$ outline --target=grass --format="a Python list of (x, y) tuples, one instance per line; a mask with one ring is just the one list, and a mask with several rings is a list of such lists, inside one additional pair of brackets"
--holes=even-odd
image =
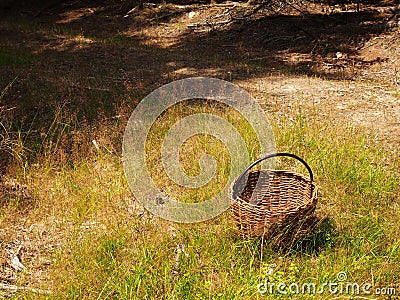
[[(369, 282), (377, 287), (398, 287), (400, 233), (395, 229), (399, 221), (398, 206), (399, 185), (398, 160), (387, 160), (388, 154), (369, 135), (357, 129), (336, 123), (334, 118), (318, 119), (318, 111), (306, 117), (299, 112), (291, 119), (280, 119), (274, 123), (278, 150), (296, 153), (305, 158), (313, 168), (321, 193), (318, 205), (318, 215), (328, 218), (306, 240), (285, 251), (278, 251), (272, 243), (255, 238), (241, 237), (232, 224), (228, 212), (213, 220), (198, 224), (174, 224), (150, 216), (132, 201), (118, 156), (104, 148), (86, 155), (70, 164), (58, 164), (47, 159), (25, 169), (26, 178), (34, 195), (34, 204), (23, 218), (30, 224), (45, 223), (49, 234), (48, 243), (54, 244), (55, 250), (49, 253), (53, 262), (47, 267), (50, 271), (50, 280), (42, 282), (42, 287), (55, 292), (50, 298), (110, 299), (275, 299), (279, 294), (258, 294), (257, 287), (267, 279), (273, 283), (312, 282), (318, 285), (335, 278), (337, 272), (344, 271), (352, 282)], [(15, 209), (12, 204), (4, 208), (1, 223), (5, 224), (18, 216), (24, 204)], [(181, 106), (169, 111), (170, 117), (162, 116), (159, 121), (165, 125), (188, 112)], [(197, 172), (199, 168), (190, 164), (197, 156), (192, 147), (187, 147), (186, 152), (195, 155), (184, 163), (190, 172)], [(231, 113), (210, 104), (205, 110), (234, 119)], [(283, 168), (303, 169), (289, 160), (283, 159), (277, 163)], [(225, 151), (223, 146), (209, 138), (209, 150)], [(185, 106), (188, 111), (204, 111), (204, 106), (195, 103)], [(236, 120), (236, 124), (246, 133), (251, 136), (245, 123)], [(207, 140), (197, 140), (192, 146), (207, 145)], [(38, 295), (28, 293), (18, 296), (37, 299)], [(276, 265), (274, 275), (268, 275), (271, 263)], [(20, 280), (21, 285), (30, 277), (27, 272)], [(330, 295), (327, 291), (319, 297), (328, 299)], [(214, 193), (219, 186), (208, 186)], [(299, 298), (308, 299), (311, 295), (303, 295)], [(191, 201), (187, 195), (181, 201)], [(150, 138), (151, 144), (159, 140)], [(202, 190), (199, 195), (209, 195)]]
[[(111, 95), (106, 91), (89, 90), (85, 99), (98, 101), (96, 107), (55, 103), (56, 90), (50, 85), (43, 94), (51, 105), (52, 120), (47, 115), (45, 131), (31, 131), (21, 135), (20, 141), (32, 151), (30, 159), (11, 170), (14, 177), (26, 183), (32, 195), (30, 200), (10, 193), (2, 204), (0, 222), (8, 231), (6, 241), (18, 238), (19, 226), (26, 228), (35, 242), (25, 246), (29, 253), (41, 253), (46, 262), (24, 259), (29, 271), (19, 274), (16, 284), (33, 286), (53, 291), (51, 296), (19, 291), (17, 298), (149, 299), (273, 299), (281, 297), (278, 293), (261, 295), (256, 288), (267, 279), (272, 283), (312, 282), (318, 285), (335, 278), (338, 271), (346, 272), (350, 281), (359, 283), (369, 282), (376, 287), (399, 287), (399, 233), (396, 227), (399, 221), (399, 159), (386, 151), (371, 134), (339, 122), (332, 116), (321, 117), (322, 113), (315, 108), (297, 107), (285, 118), (274, 117), (273, 124), (278, 151), (293, 152), (304, 158), (312, 168), (321, 191), (318, 204), (318, 215), (322, 218), (314, 233), (284, 251), (275, 248), (274, 243), (259, 239), (242, 237), (233, 225), (228, 212), (213, 220), (204, 223), (187, 225), (170, 223), (151, 216), (133, 201), (123, 173), (119, 149), (127, 116), (123, 94)], [(168, 128), (178, 120), (193, 113), (210, 113), (228, 120), (245, 139), (252, 160), (260, 155), (253, 131), (239, 114), (215, 103), (190, 101), (169, 109), (155, 123), (150, 133), (147, 143), (149, 169), (161, 188), (185, 202), (201, 201), (213, 195), (225, 184), (229, 170), (229, 153), (221, 142), (209, 136), (199, 135), (187, 140), (179, 154), (183, 167), (189, 175), (197, 175), (200, 170), (197, 158), (207, 152), (217, 159), (217, 177), (204, 188), (186, 190), (173, 184), (162, 170), (159, 154), (162, 140)], [(303, 173), (304, 169), (292, 160), (278, 159), (278, 167), (294, 169)], [(126, 115), (125, 120), (109, 118), (120, 111)], [(271, 263), (276, 265), (274, 274), (268, 276)], [(116, 96), (119, 102), (111, 105), (109, 100)], [(98, 142), (99, 150), (92, 145), (93, 138)], [(328, 299), (331, 295), (327, 292), (319, 297)], [(43, 119), (31, 119), (31, 126)], [(42, 278), (35, 284), (35, 277)], [(96, 82), (94, 86), (101, 86), (101, 82)], [(309, 294), (299, 298), (310, 298)]]
[[(53, 77), (39, 68), (37, 76), (28, 74), (24, 84), (16, 81), (16, 92), (28, 96), (17, 103), (23, 107), (21, 120), (11, 121), (0, 113), (0, 120), (8, 132), (17, 132), (11, 138), (16, 142), (7, 145), (13, 153), (21, 153), (22, 145), (30, 150), (21, 164), (9, 164), (7, 174), (26, 184), (31, 194), (29, 198), (1, 189), (0, 224), (0, 275), (5, 274), (4, 251), (21, 240), (25, 241), (21, 257), (28, 270), (19, 273), (14, 284), (53, 291), (50, 296), (22, 290), (13, 296), (17, 299), (269, 299), (283, 298), (304, 299), (332, 299), (328, 291), (320, 295), (281, 295), (277, 292), (260, 294), (257, 289), (264, 283), (313, 283), (319, 286), (326, 282), (335, 281), (338, 272), (346, 272), (349, 281), (361, 284), (366, 281), (376, 287), (395, 287), (400, 294), (400, 234), (398, 230), (399, 218), (399, 158), (389, 152), (368, 132), (341, 122), (328, 112), (309, 107), (299, 107), (287, 112), (287, 118), (271, 114), (278, 151), (292, 152), (304, 158), (312, 168), (320, 191), (317, 213), (320, 218), (312, 233), (285, 249), (278, 249), (273, 241), (241, 236), (232, 223), (229, 212), (207, 222), (196, 224), (175, 224), (153, 217), (133, 200), (124, 175), (120, 157), (122, 137), (126, 121), (145, 88), (135, 89), (137, 82), (110, 83), (119, 73), (112, 77), (99, 60), (96, 64), (82, 64), (76, 74), (74, 70)], [(214, 181), (199, 189), (185, 189), (174, 184), (163, 171), (160, 156), (161, 142), (168, 128), (179, 119), (194, 113), (210, 113), (227, 119), (242, 135), (250, 151), (251, 161), (260, 156), (253, 130), (236, 112), (210, 102), (187, 101), (166, 111), (153, 126), (146, 145), (148, 167), (159, 187), (182, 202), (199, 202), (215, 194), (226, 182), (230, 170), (228, 150), (220, 141), (207, 135), (197, 135), (185, 142), (179, 154), (183, 168), (190, 176), (200, 173), (198, 158), (205, 153), (215, 156), (217, 163), (217, 174)], [(39, 61), (63, 62), (62, 54), (41, 53), (40, 59), (1, 48), (0, 63), (21, 70)], [(120, 34), (109, 38), (90, 38), (96, 43), (114, 46), (132, 44), (133, 50), (140, 46), (125, 35)], [(78, 32), (63, 26), (44, 27), (36, 24), (36, 31), (53, 37), (59, 35), (78, 37)], [(291, 159), (277, 159), (278, 167), (307, 172)], [(245, 73), (262, 66), (256, 62), (242, 65), (231, 62)], [(220, 63), (219, 55), (214, 53), (211, 62)], [(277, 114), (284, 109), (277, 104), (273, 108)], [(29, 30), (28, 25), (17, 25), (16, 29)], [(152, 48), (139, 45), (147, 51)], [(0, 100), (8, 95), (4, 91)], [(92, 145), (94, 139), (99, 147)]]
[(179, 155), (182, 166), (188, 176), (197, 176), (201, 172), (199, 160), (202, 155), (208, 154), (215, 158), (217, 164), (215, 178), (203, 186), (197, 189), (187, 189), (172, 181), (164, 170), (161, 159), (161, 150), (162, 142), (171, 126), (177, 122), (182, 118), (199, 113), (206, 113), (225, 118), (239, 131), (248, 149), (252, 149), (250, 155), (252, 161), (260, 151), (254, 132), (249, 123), (241, 117), (239, 113), (231, 108), (222, 106), (215, 102), (211, 101), (204, 102), (195, 100), (196, 101), (185, 101), (165, 111), (157, 121), (153, 124), (148, 136), (146, 143), (146, 153), (148, 153), (147, 166), (158, 187), (175, 199), (185, 202), (201, 202), (211, 198), (221, 191), (226, 184), (229, 177), (230, 169), (230, 158), (228, 149), (219, 139), (203, 134), (196, 135), (188, 139), (182, 146)]
[(1, 48), (0, 51), (0, 66), (4, 67), (9, 66), (18, 66), (29, 65), (34, 60), (34, 56), (24, 52), (20, 51), (19, 52), (14, 49)]
[(13, 84), (17, 79), (16, 77), (4, 87), (0, 94), (0, 165), (2, 168), (6, 165), (8, 160), (12, 158), (21, 162), (23, 158), (24, 154), (24, 148), (19, 134), (15, 132), (10, 132), (10, 127), (7, 121), (7, 114), (13, 109), (6, 106), (3, 99), (7, 93), (11, 88)]

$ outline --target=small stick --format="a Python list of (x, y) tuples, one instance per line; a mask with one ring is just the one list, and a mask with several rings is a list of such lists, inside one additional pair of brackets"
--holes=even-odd
[(8, 284), (0, 283), (0, 289), (1, 289), (13, 292), (22, 291), (27, 291), (40, 294), (51, 294), (54, 292), (47, 290), (43, 290), (34, 288), (24, 287)]

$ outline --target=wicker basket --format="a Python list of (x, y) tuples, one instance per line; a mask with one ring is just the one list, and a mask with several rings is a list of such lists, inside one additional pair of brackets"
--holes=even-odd
[[(313, 174), (311, 169), (305, 161), (298, 156), (288, 153), (275, 153), (262, 158), (251, 164), (237, 179), (232, 187), (232, 197), (234, 201), (231, 207), (233, 218), (242, 232), (251, 236), (262, 236), (267, 237), (294, 224), (298, 224), (313, 213), (315, 209), (317, 201), (317, 188), (313, 181)], [(250, 171), (254, 166), (264, 160), (279, 156), (286, 156), (294, 158), (302, 162), (309, 172), (310, 176), (309, 178), (295, 172), (283, 170), (258, 170)]]

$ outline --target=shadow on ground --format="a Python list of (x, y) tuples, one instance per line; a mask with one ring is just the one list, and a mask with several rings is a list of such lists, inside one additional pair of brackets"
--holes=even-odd
[[(13, 108), (8, 117), (12, 124), (12, 129), (24, 132), (29, 131), (32, 141), (50, 139), (48, 130), (56, 121), (59, 127), (53, 134), (57, 139), (57, 131), (63, 131), (62, 127), (71, 134), (83, 128), (90, 130), (108, 122), (125, 122), (133, 108), (145, 95), (161, 85), (177, 79), (193, 76), (210, 76), (229, 80), (246, 79), (276, 73), (288, 75), (304, 74), (335, 79), (352, 78), (359, 69), (383, 59), (379, 58), (367, 61), (358, 56), (358, 50), (370, 39), (389, 30), (388, 21), (395, 16), (392, 10), (367, 5), (359, 12), (352, 11), (329, 14), (314, 13), (272, 14), (246, 21), (239, 21), (221, 26), (199, 26), (194, 30), (187, 18), (188, 9), (162, 8), (152, 5), (142, 11), (124, 19), (125, 8), (121, 4), (107, 5), (105, 1), (61, 1), (36, 4), (32, 3), (3, 1), (0, 26), (0, 63), (3, 67), (0, 73), (2, 88), (18, 76), (13, 86), (4, 97), (3, 105)], [(200, 14), (210, 15), (209, 10), (200, 10)], [(204, 17), (199, 23), (211, 20)], [(215, 13), (225, 9), (216, 7)], [(116, 141), (121, 137), (123, 125)]]

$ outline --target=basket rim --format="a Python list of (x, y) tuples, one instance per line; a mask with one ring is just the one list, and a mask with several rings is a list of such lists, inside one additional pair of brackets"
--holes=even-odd
[[(258, 170), (252, 170), (247, 173), (249, 174), (253, 173), (268, 172), (275, 172), (298, 176), (299, 177), (312, 186), (312, 192), (311, 196), (308, 201), (304, 204), (302, 205), (297, 206), (299, 207), (306, 206), (311, 204), (315, 201), (315, 206), (318, 193), (319, 188), (315, 181), (308, 177), (300, 173), (293, 171), (289, 170), (271, 169), (262, 169)], [(251, 203), (245, 200), (241, 197), (240, 198), (240, 193), (237, 198), (234, 200), (232, 196), (233, 194), (233, 187), (236, 183), (236, 182), (239, 177), (240, 176), (236, 177), (232, 184), (230, 185), (230, 189), (229, 193), (231, 197), (232, 201), (231, 207), (236, 204), (235, 203), (239, 202), (243, 203), (250, 207), (260, 208), (260, 205), (253, 203)]]
[[(317, 202), (316, 202), (318, 194), (318, 186), (314, 185), (314, 190), (313, 188), (312, 196), (309, 198), (310, 199), (303, 204), (294, 207), (300, 208), (301, 207), (310, 205), (314, 203), (315, 206)], [(238, 196), (238, 198), (232, 202), (231, 207), (238, 203), (239, 202), (244, 204), (249, 207), (253, 207), (258, 208), (263, 207), (258, 204), (252, 203), (251, 203)], [(289, 210), (291, 208), (288, 206), (283, 209), (283, 211)]]
[[(316, 188), (317, 186), (314, 180), (310, 180), (312, 179), (301, 173), (294, 171), (289, 170), (273, 169), (263, 169), (259, 170), (252, 170), (247, 173), (248, 174), (264, 172), (279, 173), (284, 173), (292, 175), (295, 175), (302, 178), (303, 179), (308, 183), (312, 184)], [(230, 195), (232, 195), (234, 185), (236, 184), (238, 179), (240, 176), (240, 175), (236, 177), (230, 185)]]
[[(308, 176), (298, 172), (290, 170), (282, 169), (258, 169), (260, 170), (255, 169), (257, 170), (252, 170), (248, 171), (248, 174), (252, 173), (263, 172), (271, 172), (286, 173), (291, 174), (298, 175), (307, 179), (308, 178), (310, 182), (311, 180), (312, 179)], [(235, 179), (235, 182), (239, 177), (241, 176), (237, 176)], [(314, 182), (314, 180), (311, 181)]]

